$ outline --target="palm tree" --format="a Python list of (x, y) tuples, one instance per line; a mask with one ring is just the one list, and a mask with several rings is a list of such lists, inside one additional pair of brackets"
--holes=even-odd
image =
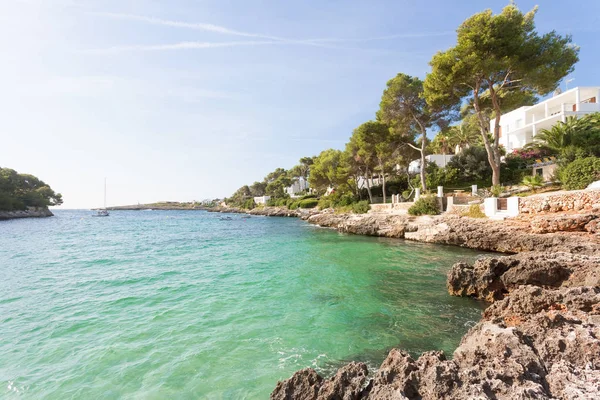
[(522, 182), (524, 185), (529, 187), (531, 191), (535, 193), (535, 192), (539, 187), (543, 186), (543, 181), (544, 183), (543, 177), (539, 175), (528, 175), (523, 178)]
[(476, 129), (472, 129), (472, 127), (467, 125), (464, 122), (459, 125), (456, 125), (449, 128), (447, 134), (448, 140), (450, 145), (455, 148), (455, 153), (461, 153), (464, 149), (468, 148), (472, 145), (478, 144), (481, 140), (480, 133)]
[(558, 152), (573, 143), (573, 138), (581, 128), (581, 121), (574, 116), (568, 116), (565, 122), (559, 122), (550, 129), (545, 129), (535, 136), (533, 142), (530, 147), (546, 148), (554, 152)]
[(449, 135), (442, 132), (439, 132), (430, 143), (430, 148), (432, 152), (436, 153), (440, 153), (444, 155), (452, 153), (452, 144), (450, 143), (450, 139)]

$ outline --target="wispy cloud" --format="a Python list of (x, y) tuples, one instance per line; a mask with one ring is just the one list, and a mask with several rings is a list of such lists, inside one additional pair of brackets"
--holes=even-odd
[(197, 30), (236, 36), (255, 38), (269, 39), (275, 41), (286, 41), (289, 40), (281, 37), (240, 31), (217, 25), (206, 23), (192, 23), (180, 21), (166, 20), (152, 17), (128, 14), (98, 12), (92, 14), (113, 19), (117, 19), (143, 22), (158, 25)]
[(255, 41), (209, 42), (201, 42), (193, 41), (176, 43), (172, 44), (117, 46), (104, 49), (97, 49), (87, 50), (86, 53), (105, 54), (133, 51), (160, 51), (194, 49), (204, 49), (226, 47), (287, 44), (342, 49), (357, 49), (350, 47), (341, 47), (333, 43), (356, 43), (407, 38), (418, 38), (442, 36), (455, 34), (451, 31), (439, 32), (414, 32), (375, 37), (359, 38), (329, 38), (295, 39), (237, 30), (218, 25), (207, 23), (193, 23), (182, 21), (167, 20), (153, 17), (139, 15), (104, 12), (94, 12), (93, 15), (114, 19), (136, 21), (150, 24), (203, 31), (233, 36), (260, 39), (265, 40)]
[(281, 43), (274, 41), (244, 41), (222, 42), (200, 42), (191, 41), (187, 42), (182, 42), (171, 44), (149, 45), (117, 46), (100, 49), (90, 49), (83, 52), (90, 54), (108, 54), (126, 52), (136, 51), (140, 52), (155, 51), (183, 50), (190, 49), (204, 49), (230, 47), (263, 45), (276, 44)]

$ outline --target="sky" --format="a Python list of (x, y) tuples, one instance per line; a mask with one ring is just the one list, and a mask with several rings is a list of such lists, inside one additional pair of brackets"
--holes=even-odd
[[(189, 201), (228, 196), (241, 186), (259, 180), (277, 167), (291, 168), (301, 157), (315, 155), (326, 148), (343, 148), (355, 126), (374, 118), (386, 81), (400, 72), (425, 78), (433, 53), (454, 46), (456, 29), (464, 19), (489, 7), (498, 13), (508, 1), (303, 0), (0, 0), (0, 166), (36, 175), (65, 197), (63, 208), (88, 208), (102, 206), (104, 178), (108, 179), (108, 206), (165, 201)], [(540, 0), (536, 23), (539, 32), (555, 31), (571, 35), (582, 51), (569, 87), (600, 85), (600, 0), (583, 0), (568, 4), (560, 1)], [(521, 10), (530, 10), (537, 2), (516, 1)]]

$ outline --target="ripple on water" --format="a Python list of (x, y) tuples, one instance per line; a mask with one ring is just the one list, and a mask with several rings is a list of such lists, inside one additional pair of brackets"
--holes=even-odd
[(89, 218), (89, 212), (57, 211), (55, 219), (25, 220), (2, 225), (0, 252), (0, 273), (6, 278), (0, 281), (0, 382), (5, 382), (0, 397), (55, 398), (266, 398), (276, 382), (302, 367), (312, 367), (326, 376), (350, 360), (363, 361), (375, 369), (392, 347), (401, 346), (415, 355), (424, 350), (442, 349), (450, 354), (465, 331), (479, 318), (481, 304), (467, 299), (450, 298), (445, 292), (445, 272), (454, 261), (475, 259), (477, 253), (461, 249), (339, 234), (331, 230), (319, 229), (294, 219), (252, 218), (246, 221), (220, 221), (217, 216), (201, 212), (115, 212), (107, 219)]

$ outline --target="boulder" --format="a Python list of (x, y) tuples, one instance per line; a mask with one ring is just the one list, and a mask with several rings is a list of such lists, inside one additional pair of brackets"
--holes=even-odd
[(449, 293), (456, 296), (468, 296), (478, 298), (490, 302), (501, 299), (510, 291), (521, 285), (529, 284), (546, 287), (568, 287), (600, 284), (600, 257), (565, 253), (542, 253), (532, 252), (510, 256), (488, 257), (477, 260), (473, 265), (466, 263), (458, 263), (453, 266), (448, 275), (447, 286)]

